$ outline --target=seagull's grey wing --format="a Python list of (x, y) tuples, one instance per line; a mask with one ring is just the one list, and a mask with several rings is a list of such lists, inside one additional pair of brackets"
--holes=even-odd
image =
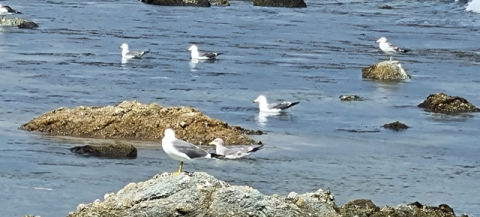
[(182, 140), (177, 139), (172, 142), (174, 149), (187, 155), (190, 159), (206, 157), (209, 153), (202, 149), (190, 143), (186, 142)]
[(125, 54), (128, 56), (133, 56), (135, 58), (139, 58), (141, 57), (150, 51), (151, 50), (146, 50), (148, 51), (130, 51)]
[(214, 59), (219, 55), (223, 53), (199, 53), (199, 56), (202, 57), (206, 57), (210, 59)]
[(402, 52), (404, 53), (409, 51), (411, 51), (407, 49), (403, 49), (396, 46), (390, 43), (386, 42), (386, 44), (388, 48), (389, 49), (395, 52)]
[(224, 155), (233, 155), (244, 154), (248, 152), (247, 150), (243, 148), (238, 148), (239, 147), (235, 148), (228, 148), (224, 151)]
[(268, 107), (270, 109), (278, 109), (283, 110), (293, 106), (299, 103), (300, 102), (292, 102), (294, 103), (285, 101), (281, 103), (278, 103), (268, 104), (267, 108)]
[(255, 152), (261, 149), (263, 149), (263, 145), (253, 145), (255, 146), (251, 146), (247, 148), (247, 150), (250, 154), (251, 153)]

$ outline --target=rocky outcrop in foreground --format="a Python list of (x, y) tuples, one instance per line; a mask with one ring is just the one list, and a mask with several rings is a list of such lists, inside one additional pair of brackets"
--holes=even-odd
[(20, 28), (31, 29), (37, 28), (38, 26), (37, 24), (31, 21), (28, 21), (18, 17), (14, 17), (16, 18), (7, 18), (3, 20), (0, 20), (0, 26), (11, 26)]
[(303, 8), (307, 7), (306, 3), (302, 0), (254, 0), (253, 3), (254, 6), (274, 7), (282, 7), (299, 8)]
[(479, 112), (480, 109), (470, 103), (466, 99), (456, 96), (449, 96), (443, 93), (436, 93), (428, 96), (426, 100), (418, 105), (418, 107), (423, 108), (428, 111), (432, 112), (441, 113), (451, 114), (455, 113), (474, 112)]
[(116, 141), (115, 144), (110, 144), (112, 143), (93, 145), (77, 146), (69, 149), (72, 152), (80, 155), (106, 158), (125, 159), (125, 158), (129, 159), (133, 159), (137, 157), (137, 149), (133, 145), (121, 142)]
[(20, 127), (20, 129), (30, 131), (37, 131), (55, 135), (97, 138), (131, 139), (144, 140), (157, 140), (162, 139), (165, 128), (170, 128), (174, 129), (177, 137), (184, 140), (198, 145), (207, 144), (216, 138), (222, 138), (226, 144), (256, 144), (259, 143), (245, 136), (244, 134), (261, 134), (261, 131), (248, 130), (237, 126), (230, 126), (226, 123), (209, 117), (204, 115), (196, 109), (188, 107), (171, 107), (165, 108), (155, 103), (149, 104), (143, 104), (136, 101), (125, 101), (120, 104), (114, 106), (94, 107), (88, 107), (80, 106), (72, 109), (66, 108), (61, 108), (53, 110), (33, 119)]
[(390, 207), (386, 206), (382, 208), (377, 207), (372, 201), (364, 199), (351, 201), (338, 208), (333, 201), (333, 195), (328, 191), (319, 190), (312, 193), (298, 194), (294, 192), (289, 193), (286, 197), (275, 195), (270, 196), (262, 194), (257, 190), (247, 186), (233, 186), (206, 173), (196, 172), (191, 174), (183, 173), (176, 176), (168, 173), (164, 173), (144, 182), (130, 183), (116, 193), (106, 193), (103, 201), (97, 199), (93, 203), (78, 205), (76, 211), (69, 213), (68, 217), (132, 217), (155, 216), (184, 216), (188, 217), (201, 216), (229, 217), (258, 216), (274, 217), (276, 216), (289, 217), (293, 216), (304, 217), (316, 216), (321, 217), (358, 216), (395, 217), (455, 217), (453, 209), (444, 204), (437, 207), (418, 206), (418, 202), (404, 206)]
[(209, 1), (210, 0), (141, 0), (143, 3), (159, 5), (168, 6), (187, 6), (206, 7), (210, 7), (211, 5)]
[(401, 64), (397, 61), (384, 61), (378, 63), (362, 69), (362, 78), (372, 79), (377, 80), (406, 80), (412, 77), (402, 68)]

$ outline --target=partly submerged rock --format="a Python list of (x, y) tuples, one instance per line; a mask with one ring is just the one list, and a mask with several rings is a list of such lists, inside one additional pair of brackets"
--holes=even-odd
[(10, 26), (22, 28), (29, 29), (33, 29), (38, 27), (39, 26), (35, 23), (31, 21), (28, 21), (22, 18), (16, 17), (12, 18), (5, 18), (4, 20), (0, 20), (0, 26)]
[(333, 197), (330, 193), (321, 190), (311, 193), (302, 194), (290, 193), (288, 198), (275, 195), (269, 196), (261, 193), (257, 190), (247, 186), (235, 186), (220, 180), (208, 174), (201, 172), (197, 172), (189, 174), (183, 173), (177, 176), (166, 173), (158, 175), (147, 181), (138, 183), (130, 183), (116, 193), (105, 194), (104, 201), (97, 200), (87, 205), (80, 204), (75, 212), (70, 213), (67, 217), (108, 216), (124, 217), (157, 216), (216, 216), (220, 217), (235, 216), (329, 216), (337, 216), (334, 208)]
[(340, 95), (339, 97), (341, 101), (361, 101), (364, 99), (360, 97), (361, 96), (353, 95)]
[(391, 217), (395, 216), (402, 217), (455, 217), (453, 210), (447, 204), (442, 204), (437, 207), (426, 206), (421, 204), (417, 202), (407, 205), (401, 205), (394, 207), (385, 206), (382, 208), (376, 206), (371, 200), (367, 199), (356, 199), (348, 202), (344, 205), (339, 208), (339, 213), (343, 216), (364, 216), (387, 217)]
[(378, 63), (362, 69), (362, 78), (372, 79), (377, 80), (406, 80), (412, 77), (402, 68), (401, 64), (397, 61), (384, 61)]
[(306, 3), (302, 0), (254, 0), (253, 3), (254, 6), (259, 6), (278, 7), (282, 7), (299, 8), (303, 8), (307, 7)]
[(60, 108), (46, 113), (33, 119), (19, 128), (23, 130), (43, 132), (54, 135), (59, 135), (83, 137), (98, 138), (133, 139), (144, 140), (157, 140), (162, 139), (165, 128), (170, 128), (174, 129), (177, 137), (187, 141), (198, 145), (207, 144), (216, 138), (222, 138), (226, 144), (256, 144), (258, 143), (242, 134), (261, 134), (261, 131), (248, 130), (237, 126), (230, 126), (226, 123), (219, 120), (208, 117), (197, 110), (189, 107), (172, 107), (164, 108), (155, 103), (149, 104), (143, 104), (136, 101), (125, 101), (115, 106), (93, 107), (88, 107), (80, 106), (72, 109), (66, 108)]
[(143, 3), (159, 5), (168, 6), (189, 6), (206, 7), (210, 7), (211, 4), (210, 4), (209, 0), (141, 0)]
[(115, 144), (108, 143), (108, 144), (93, 145), (77, 146), (69, 149), (72, 152), (78, 154), (97, 157), (108, 158), (125, 159), (123, 158), (133, 159), (137, 157), (137, 149), (133, 145), (125, 143), (119, 142), (115, 142)]
[(398, 121), (395, 121), (395, 122), (384, 124), (382, 127), (396, 131), (404, 130), (410, 128), (407, 125)]
[(436, 93), (428, 96), (425, 101), (419, 104), (418, 107), (423, 108), (428, 111), (432, 112), (452, 114), (452, 113), (473, 112), (479, 112), (480, 109), (470, 103), (466, 99), (456, 96), (449, 96), (443, 93)]

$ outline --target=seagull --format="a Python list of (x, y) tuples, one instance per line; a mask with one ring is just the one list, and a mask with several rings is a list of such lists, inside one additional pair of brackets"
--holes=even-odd
[(0, 15), (2, 16), (1, 21), (4, 22), (5, 20), (6, 15), (11, 14), (22, 14), (22, 13), (13, 9), (9, 6), (5, 5), (0, 5)]
[(217, 138), (208, 144), (217, 146), (216, 147), (216, 154), (222, 155), (225, 157), (223, 158), (231, 159), (235, 159), (250, 155), (250, 154), (259, 150), (263, 148), (263, 144), (251, 146), (237, 147), (227, 148), (223, 146), (224, 142), (221, 138)]
[(260, 95), (252, 102), (254, 103), (258, 102), (259, 104), (259, 108), (260, 112), (280, 112), (293, 106), (300, 103), (299, 101), (295, 102), (290, 102), (286, 101), (279, 103), (275, 103), (269, 104), (267, 101), (266, 97), (264, 95)]
[(375, 42), (379, 44), (379, 48), (386, 54), (390, 56), (390, 61), (392, 61), (392, 56), (398, 53), (405, 53), (411, 50), (406, 49), (402, 49), (388, 42), (386, 37), (381, 37)]
[(193, 160), (197, 158), (222, 158), (223, 156), (217, 154), (209, 153), (193, 144), (187, 142), (176, 138), (174, 130), (167, 128), (164, 133), (164, 136), (162, 140), (162, 147), (165, 153), (170, 157), (178, 161), (180, 161), (180, 165), (178, 171), (173, 174), (177, 175), (181, 173), (183, 168), (183, 162)]
[(188, 50), (191, 54), (191, 59), (209, 60), (213, 60), (217, 58), (217, 56), (221, 55), (223, 53), (201, 53), (198, 51), (198, 47), (195, 45), (191, 45), (189, 49), (188, 47)]
[(129, 59), (138, 59), (140, 58), (147, 53), (151, 52), (149, 51), (151, 50), (143, 51), (129, 51), (129, 47), (127, 43), (123, 43), (119, 48), (122, 49), (122, 58)]

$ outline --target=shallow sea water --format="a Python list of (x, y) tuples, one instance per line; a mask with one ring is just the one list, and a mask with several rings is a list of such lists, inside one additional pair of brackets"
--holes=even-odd
[[(144, 103), (155, 102), (163, 106), (191, 106), (214, 118), (247, 128), (264, 130), (268, 134), (253, 137), (265, 143), (265, 149), (240, 161), (201, 160), (185, 164), (186, 171), (203, 171), (236, 185), (250, 185), (263, 193), (285, 195), (292, 191), (300, 193), (321, 189), (331, 189), (338, 205), (357, 198), (370, 198), (378, 206), (403, 204), (418, 201), (428, 205), (449, 204), (457, 214), (466, 213), (472, 216), (480, 216), (480, 202), (477, 192), (480, 178), (478, 114), (446, 115), (427, 113), (415, 107), (430, 94), (437, 92), (461, 96), (480, 106), (480, 79), (478, 75), (480, 60), (480, 14), (465, 11), (466, 1), (306, 1), (308, 8), (300, 9), (253, 7), (249, 1), (231, 1), (231, 6), (204, 8), (151, 6), (132, 0), (75, 1), (71, 0), (29, 1), (2, 1), (23, 13), (23, 17), (37, 22), (41, 27), (33, 30), (0, 27), (0, 179), (2, 216), (19, 216), (29, 214), (45, 216), (65, 216), (80, 203), (89, 203), (109, 192), (115, 192), (130, 182), (143, 181), (159, 173), (176, 171), (178, 164), (163, 153), (160, 143), (132, 141), (139, 149), (137, 160), (123, 160), (87, 158), (71, 154), (67, 148), (100, 141), (90, 139), (55, 137), (17, 130), (20, 125), (45, 112), (60, 107), (115, 105), (125, 100), (137, 100)], [(361, 79), (361, 68), (389, 58), (376, 49), (375, 39), (385, 35), (392, 43), (414, 50), (409, 54), (395, 57), (412, 76), (410, 81), (397, 83), (377, 82)], [(251, 102), (261, 92), (272, 100), (302, 101), (282, 116), (259, 117), (256, 105)], [(194, 42), (201, 50), (224, 52), (217, 61), (191, 64), (186, 50)], [(122, 64), (118, 47), (123, 42), (129, 42), (131, 50), (152, 49), (144, 58)], [(412, 127), (402, 132), (392, 132), (379, 126), (398, 120)], [(337, 98), (343, 94), (355, 94), (367, 99), (361, 102), (343, 103)], [(392, 10), (378, 9), (385, 4), (393, 6)], [(363, 133), (352, 133), (348, 130), (367, 131)]]

